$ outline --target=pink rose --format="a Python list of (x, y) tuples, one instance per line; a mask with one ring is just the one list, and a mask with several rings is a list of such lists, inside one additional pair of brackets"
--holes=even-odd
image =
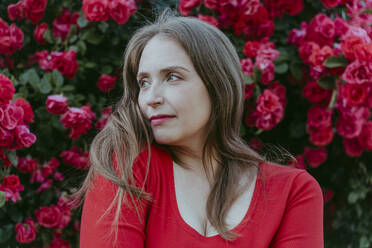
[(37, 230), (35, 227), (34, 222), (32, 219), (28, 218), (26, 218), (25, 223), (17, 223), (15, 227), (16, 236), (16, 240), (20, 243), (29, 243), (35, 240), (36, 236)]
[(260, 69), (261, 73), (261, 78), (260, 80), (262, 84), (267, 84), (271, 82), (274, 78), (274, 73), (275, 67), (272, 61), (267, 59), (261, 60), (257, 59), (255, 63), (255, 67), (256, 66)]
[(218, 20), (215, 17), (206, 15), (198, 14), (197, 18), (200, 20), (201, 20), (209, 24), (218, 28), (219, 26)]
[(343, 85), (342, 84), (340, 92), (341, 90), (341, 95), (346, 101), (348, 105), (353, 106), (359, 105), (364, 103), (367, 97), (367, 88), (362, 84), (355, 84), (347, 83)]
[(240, 63), (242, 68), (242, 72), (247, 75), (252, 75), (253, 73), (253, 64), (251, 59), (250, 58), (246, 58), (241, 60), (240, 59)]
[(53, 180), (51, 179), (47, 179), (49, 180), (44, 181), (39, 187), (36, 191), (36, 193), (39, 193), (44, 190), (49, 188), (51, 185)]
[(14, 129), (17, 125), (22, 123), (24, 114), (23, 108), (16, 106), (14, 102), (12, 102), (8, 104), (4, 110), (4, 116), (2, 121), (1, 122), (2, 126), (9, 130), (10, 130)]
[(269, 89), (265, 89), (263, 93), (258, 97), (257, 102), (257, 110), (263, 113), (270, 113), (274, 112), (279, 108), (281, 107), (280, 100), (281, 99), (270, 90)]
[(13, 96), (15, 92), (15, 88), (9, 78), (2, 74), (0, 74), (0, 104), (8, 104), (13, 98)]
[(314, 148), (306, 147), (305, 150), (304, 155), (310, 167), (315, 168), (319, 167), (322, 163), (324, 163), (327, 158), (327, 150), (324, 148), (323, 147), (319, 148)]
[(136, 4), (134, 0), (113, 0), (108, 2), (109, 15), (119, 24), (123, 24), (127, 22), (130, 16), (137, 11), (137, 9)]
[(187, 16), (192, 9), (201, 4), (202, 1), (200, 0), (180, 0), (178, 5), (178, 9), (182, 16)]
[(18, 149), (26, 147), (30, 147), (32, 144), (36, 142), (36, 136), (32, 133), (30, 132), (29, 128), (25, 125), (18, 125), (15, 129), (15, 133), (17, 148)]
[(24, 35), (21, 29), (18, 28), (15, 24), (11, 24), (10, 26), (0, 18), (0, 32), (1, 36), (0, 43), (0, 54), (9, 55), (22, 48), (22, 44), (24, 40)]
[(48, 28), (48, 24), (44, 22), (40, 24), (41, 25), (36, 26), (34, 33), (34, 37), (37, 43), (41, 44), (46, 42), (43, 36), (45, 32)]
[(332, 46), (333, 44), (333, 40), (335, 36), (335, 26), (333, 20), (324, 14), (322, 13), (321, 13), (316, 15), (310, 23), (309, 26), (307, 34), (307, 39), (315, 42), (321, 46), (327, 45)]
[(38, 209), (34, 211), (37, 220), (40, 225), (45, 227), (48, 228), (54, 228), (58, 226), (62, 218), (61, 210), (58, 206), (54, 205), (52, 205), (49, 207), (43, 206)]
[(371, 82), (372, 73), (372, 69), (370, 65), (365, 63), (363, 63), (357, 60), (355, 60), (355, 61), (348, 65), (342, 75), (342, 79), (346, 81), (347, 83), (356, 84), (362, 84), (366, 83)]
[(108, 9), (108, 1), (106, 0), (83, 0), (83, 3), (82, 10), (87, 20), (92, 22), (103, 21), (107, 21), (109, 16)]
[(52, 71), (55, 69), (57, 60), (57, 57), (49, 54), (47, 50), (41, 50), (43, 51), (36, 52), (33, 58), (30, 60), (37, 59), (38, 62), (41, 69), (48, 71)]
[(24, 9), (25, 17), (29, 20), (30, 20), (32, 24), (37, 24), (42, 18), (44, 14), (44, 12), (47, 6), (47, 0), (23, 0), (24, 4)]
[(24, 8), (23, 1), (20, 1), (15, 4), (10, 4), (7, 9), (9, 18), (12, 21), (17, 20), (19, 21), (23, 19), (24, 17)]
[(219, 1), (217, 0), (204, 0), (204, 4), (207, 8), (212, 9), (217, 9), (219, 5)]
[(107, 92), (113, 89), (115, 85), (116, 81), (116, 77), (115, 76), (111, 76), (106, 74), (102, 74), (104, 75), (101, 75), (97, 83), (96, 84), (101, 91), (106, 92)]
[(68, 109), (68, 105), (67, 103), (68, 99), (64, 96), (60, 94), (57, 94), (53, 95), (49, 95), (46, 102), (46, 107), (47, 111), (53, 114), (59, 115), (65, 113)]

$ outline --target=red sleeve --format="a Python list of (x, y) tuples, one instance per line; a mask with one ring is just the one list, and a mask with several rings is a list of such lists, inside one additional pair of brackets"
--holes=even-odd
[[(119, 221), (116, 246), (114, 242), (115, 237), (114, 233), (110, 234), (115, 214), (116, 204), (100, 222), (96, 222), (110, 205), (114, 198), (118, 186), (102, 176), (97, 174), (93, 182), (93, 186), (87, 191), (84, 202), (81, 219), (80, 242), (80, 248), (103, 248), (107, 247), (134, 248), (140, 248), (144, 247), (144, 243), (145, 233), (144, 233), (146, 218), (149, 208), (149, 204), (138, 204), (142, 221), (142, 225), (139, 220), (138, 216), (134, 207), (131, 208), (126, 205), (122, 205)], [(133, 174), (134, 174), (137, 186), (141, 186), (144, 178), (143, 169), (138, 165), (142, 165), (142, 163), (136, 162), (133, 167)], [(114, 160), (114, 167), (116, 164)], [(141, 206), (143, 207), (141, 211)]]
[(297, 175), (294, 180), (287, 204), (286, 210), (278, 230), (272, 242), (270, 247), (275, 248), (324, 248), (323, 229), (323, 198), (322, 191), (318, 183), (311, 175), (304, 171)]

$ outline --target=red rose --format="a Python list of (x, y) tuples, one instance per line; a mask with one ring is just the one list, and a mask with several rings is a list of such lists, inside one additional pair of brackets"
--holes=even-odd
[(345, 137), (343, 138), (351, 139), (359, 136), (362, 130), (363, 126), (365, 122), (363, 119), (359, 119), (353, 116), (349, 116), (347, 117), (340, 117), (336, 122), (336, 129), (340, 136)]
[(107, 92), (113, 89), (115, 85), (116, 81), (116, 77), (115, 76), (111, 76), (106, 74), (102, 74), (104, 75), (101, 75), (97, 83), (96, 84), (101, 91), (106, 92)]
[(36, 236), (37, 230), (34, 225), (34, 221), (32, 219), (28, 218), (26, 218), (25, 223), (17, 223), (15, 227), (16, 236), (16, 240), (20, 243), (29, 243), (35, 240)]
[(23, 98), (16, 98), (18, 99), (14, 102), (16, 106), (20, 107), (22, 108), (24, 113), (23, 118), (24, 123), (34, 122), (33, 121), (34, 115), (33, 110), (30, 104)]
[(13, 136), (12, 132), (1, 127), (1, 124), (0, 126), (0, 146), (7, 147), (8, 147), (12, 144), (13, 140)]
[(284, 116), (284, 109), (282, 105), (278, 105), (280, 106), (272, 113), (265, 114), (258, 111), (253, 114), (253, 116), (256, 116), (255, 124), (258, 128), (266, 130), (269, 130), (276, 126), (283, 118)]
[(309, 166), (313, 168), (317, 168), (318, 167), (323, 163), (324, 163), (327, 158), (327, 150), (324, 148), (314, 148), (306, 147), (305, 149), (304, 156), (305, 156)]
[(85, 152), (80, 148), (74, 146), (69, 150), (63, 151), (60, 155), (60, 156), (63, 160), (63, 163), (73, 166), (76, 168), (81, 169), (87, 169), (89, 166), (88, 158), (89, 154), (88, 152)]
[(325, 107), (324, 106), (314, 105), (308, 110), (307, 119), (307, 127), (308, 133), (310, 129), (320, 129), (330, 127), (332, 124), (332, 115), (333, 111), (329, 110)]
[(255, 66), (256, 66), (260, 69), (261, 73), (261, 75), (260, 82), (263, 84), (267, 84), (271, 82), (274, 78), (274, 73), (275, 67), (272, 61), (267, 59), (263, 60), (256, 59)]
[(287, 102), (286, 95), (286, 87), (279, 83), (279, 81), (276, 81), (271, 83), (270, 84), (268, 87), (275, 95), (279, 97), (279, 100), (283, 107), (286, 106)]
[(372, 151), (372, 121), (367, 121), (364, 125), (361, 133), (359, 137), (358, 136), (359, 141), (362, 145), (367, 151)]
[(61, 37), (63, 41), (64, 40), (65, 40), (70, 30), (71, 26), (71, 25), (75, 25), (77, 24), (77, 20), (79, 17), (79, 12), (74, 12), (71, 16), (71, 14), (65, 6), (62, 10), (61, 14), (53, 21), (53, 29), (52, 29), (54, 37)]
[(23, 19), (24, 17), (24, 8), (23, 1), (20, 1), (15, 4), (10, 4), (7, 9), (9, 18), (12, 21), (17, 20), (19, 21)]
[(89, 110), (91, 109), (87, 109), (83, 107), (81, 108), (69, 107), (67, 112), (62, 115), (60, 120), (65, 128), (71, 128), (70, 135), (71, 139), (75, 139), (79, 137), (83, 134), (87, 132), (91, 127), (92, 119), (95, 118), (94, 113)]
[(102, 110), (101, 114), (102, 114), (100, 119), (95, 123), (95, 128), (100, 129), (98, 130), (102, 130), (106, 124), (108, 119), (109, 119), (112, 109), (112, 106), (108, 106), (108, 107)]
[(55, 67), (56, 65), (55, 69), (58, 69), (62, 75), (67, 77), (68, 78), (73, 78), (78, 68), (78, 64), (76, 58), (76, 53), (74, 50), (70, 50), (62, 53), (58, 52), (52, 52), (52, 56), (56, 56), (57, 57)]
[(303, 7), (303, 1), (301, 0), (265, 0), (264, 2), (266, 7), (267, 6), (270, 10), (270, 11), (274, 13), (274, 16), (282, 16), (282, 12), (286, 12), (290, 15), (296, 15), (300, 13), (302, 11)]
[(44, 22), (44, 23), (39, 24), (41, 25), (36, 26), (34, 33), (34, 37), (37, 43), (41, 44), (46, 42), (43, 36), (45, 32), (48, 28), (48, 24)]
[(290, 161), (289, 161), (288, 165), (291, 167), (292, 167), (305, 170), (306, 168), (305, 160), (304, 155), (299, 154), (301, 155), (296, 155), (295, 158)]
[(1, 36), (0, 43), (0, 54), (9, 55), (22, 48), (22, 44), (24, 39), (24, 35), (21, 29), (19, 29), (15, 24), (11, 24), (9, 27), (0, 17), (0, 32)]
[(353, 84), (347, 83), (341, 87), (341, 93), (342, 97), (346, 100), (348, 105), (353, 106), (363, 104), (367, 97), (367, 88), (362, 84)]
[(303, 90), (303, 94), (304, 96), (309, 102), (314, 103), (319, 103), (326, 99), (330, 96), (331, 91), (323, 88), (319, 86), (319, 84), (315, 81), (311, 81), (306, 84)]
[(308, 25), (306, 22), (302, 22), (300, 27), (302, 28), (298, 29), (292, 29), (289, 34), (288, 38), (288, 42), (293, 44), (296, 46), (294, 47), (299, 47), (304, 41), (306, 36), (306, 32)]
[(249, 58), (255, 58), (257, 56), (257, 52), (260, 46), (260, 43), (256, 41), (247, 41), (244, 46), (243, 52), (245, 56), (247, 56)]
[(10, 176), (5, 176), (3, 179), (1, 186), (5, 187), (13, 191), (14, 192), (19, 191), (23, 189), (23, 186), (21, 185), (19, 177), (15, 175), (8, 175)]
[(327, 45), (332, 46), (333, 44), (333, 39), (335, 36), (335, 26), (333, 20), (324, 14), (322, 13), (321, 13), (316, 15), (310, 23), (309, 26), (307, 34), (307, 39), (315, 42), (321, 46)]
[(64, 96), (60, 94), (56, 94), (54, 95), (49, 95), (46, 102), (46, 107), (47, 111), (53, 114), (59, 115), (64, 113), (66, 112), (68, 108), (68, 104), (67, 103), (68, 99)]
[[(53, 55), (53, 51), (51, 55), (50, 56), (47, 50), (43, 50), (39, 52), (36, 52), (35, 55), (35, 59), (36, 57), (40, 67), (41, 69), (48, 71), (52, 71), (55, 69), (58, 57)], [(60, 53), (59, 51), (58, 53)]]
[(32, 133), (30, 132), (29, 128), (25, 125), (18, 125), (15, 129), (15, 133), (17, 148), (18, 149), (26, 147), (30, 147), (36, 140), (36, 136)]
[(127, 22), (130, 16), (137, 11), (137, 9), (136, 4), (134, 0), (111, 0), (113, 1), (109, 1), (108, 6), (110, 16), (119, 24), (123, 24)]
[(366, 83), (371, 82), (372, 73), (371, 69), (372, 69), (370, 65), (366, 63), (363, 63), (357, 60), (355, 60), (355, 61), (348, 65), (342, 75), (342, 79), (346, 81), (348, 83), (362, 84)]
[(275, 49), (275, 47), (274, 43), (265, 41), (261, 43), (259, 48), (257, 52), (256, 60), (267, 60), (274, 61), (279, 56), (279, 52)]
[(314, 145), (319, 146), (325, 146), (329, 144), (333, 140), (334, 134), (332, 127), (326, 127), (328, 128), (318, 129), (312, 130), (310, 133), (310, 140)]
[(24, 9), (25, 17), (29, 20), (30, 20), (32, 24), (37, 24), (42, 18), (44, 14), (44, 12), (47, 6), (47, 0), (24, 0)]
[(17, 169), (22, 172), (25, 173), (30, 173), (36, 170), (38, 166), (38, 164), (37, 159), (33, 159), (25, 157), (26, 158), (19, 158), (18, 160)]
[(204, 0), (204, 4), (207, 8), (212, 9), (217, 9), (219, 5), (219, 1), (217, 0)]
[(49, 245), (49, 248), (70, 248), (70, 245), (68, 241), (61, 239), (61, 233), (58, 233), (54, 232), (53, 235), (54, 238)]
[(331, 9), (336, 7), (340, 2), (340, 0), (321, 0), (321, 1), (326, 8)]
[(106, 0), (83, 0), (83, 3), (82, 10), (87, 20), (92, 22), (101, 21), (107, 21), (109, 16), (108, 13), (108, 1)]
[(352, 157), (356, 157), (361, 156), (361, 155), (363, 152), (363, 147), (358, 138), (354, 138), (352, 139), (343, 139), (343, 143), (346, 154)]
[(197, 18), (200, 20), (201, 20), (209, 24), (218, 28), (219, 26), (218, 20), (215, 17), (206, 15), (198, 14)]
[(189, 15), (189, 13), (192, 9), (201, 4), (202, 1), (200, 0), (180, 0), (178, 5), (178, 9), (181, 14), (181, 15), (185, 16)]
[(311, 55), (311, 54), (315, 53), (320, 50), (320, 48), (318, 44), (314, 42), (310, 41), (308, 42), (304, 42), (300, 45), (299, 50), (299, 55), (303, 61), (307, 64), (310, 64), (310, 60), (309, 59)]
[(15, 88), (9, 78), (2, 74), (0, 74), (0, 104), (8, 104), (13, 98), (13, 96), (15, 92)]
[(323, 66), (323, 62), (329, 57), (334, 55), (333, 49), (331, 47), (327, 46), (323, 46), (320, 50), (316, 49), (313, 52), (310, 56), (309, 60), (313, 66)]
[(23, 117), (24, 113), (23, 109), (21, 107), (17, 107), (14, 102), (12, 102), (8, 104), (4, 110), (4, 117), (1, 123), (3, 127), (4, 127), (9, 130), (10, 130), (14, 129), (17, 125), (23, 121)]
[(55, 205), (51, 205), (50, 207), (43, 206), (41, 207), (37, 210), (35, 210), (35, 215), (37, 220), (40, 225), (45, 227), (48, 228), (54, 228), (58, 226), (60, 222), (62, 217), (60, 208), (59, 207)]

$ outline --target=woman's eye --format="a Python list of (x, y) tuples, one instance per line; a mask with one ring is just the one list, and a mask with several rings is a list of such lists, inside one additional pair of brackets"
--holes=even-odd
[(139, 85), (142, 89), (142, 87), (146, 87), (146, 83), (149, 83), (145, 80), (141, 80), (139, 81)]
[(179, 77), (174, 74), (170, 74), (169, 77), (169, 78), (174, 77), (177, 79), (179, 79)]

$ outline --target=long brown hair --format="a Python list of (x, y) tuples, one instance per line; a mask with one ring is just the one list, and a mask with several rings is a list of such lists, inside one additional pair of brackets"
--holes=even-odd
[[(154, 142), (151, 128), (140, 110), (138, 103), (139, 88), (136, 79), (141, 54), (148, 41), (156, 35), (163, 35), (179, 42), (191, 59), (196, 71), (206, 86), (211, 100), (212, 109), (208, 124), (209, 130), (203, 150), (203, 167), (208, 177), (212, 179), (211, 190), (207, 200), (206, 210), (208, 220), (223, 238), (227, 240), (233, 240), (237, 234), (229, 231), (225, 220), (228, 212), (234, 202), (246, 188), (251, 177), (247, 177), (246, 184), (242, 186), (238, 183), (250, 173), (245, 173), (254, 168), (258, 168), (259, 163), (264, 161), (263, 157), (250, 148), (239, 135), (244, 108), (244, 80), (238, 55), (231, 41), (217, 28), (193, 17), (183, 17), (171, 9), (167, 8), (158, 15), (154, 23), (150, 23), (138, 29), (131, 38), (125, 50), (124, 58), (123, 79), (124, 92), (121, 98), (116, 104), (110, 118), (103, 130), (98, 133), (91, 144), (89, 153), (90, 167), (86, 178), (76, 195), (83, 196), (89, 187), (95, 173), (98, 173), (119, 186), (115, 199), (110, 207), (117, 203), (115, 222), (117, 222), (124, 194), (128, 193), (132, 200), (139, 199), (151, 200), (151, 195), (140, 188), (133, 186), (134, 179), (132, 172), (133, 163), (138, 154), (144, 149), (148, 149), (147, 172), (151, 157), (150, 144)], [(182, 161), (176, 156), (172, 147), (163, 145), (170, 153), (174, 161), (183, 166)], [(122, 159), (117, 159), (119, 174), (115, 172), (112, 163), (113, 154)], [(212, 159), (218, 162), (218, 168), (211, 177), (210, 173)]]

